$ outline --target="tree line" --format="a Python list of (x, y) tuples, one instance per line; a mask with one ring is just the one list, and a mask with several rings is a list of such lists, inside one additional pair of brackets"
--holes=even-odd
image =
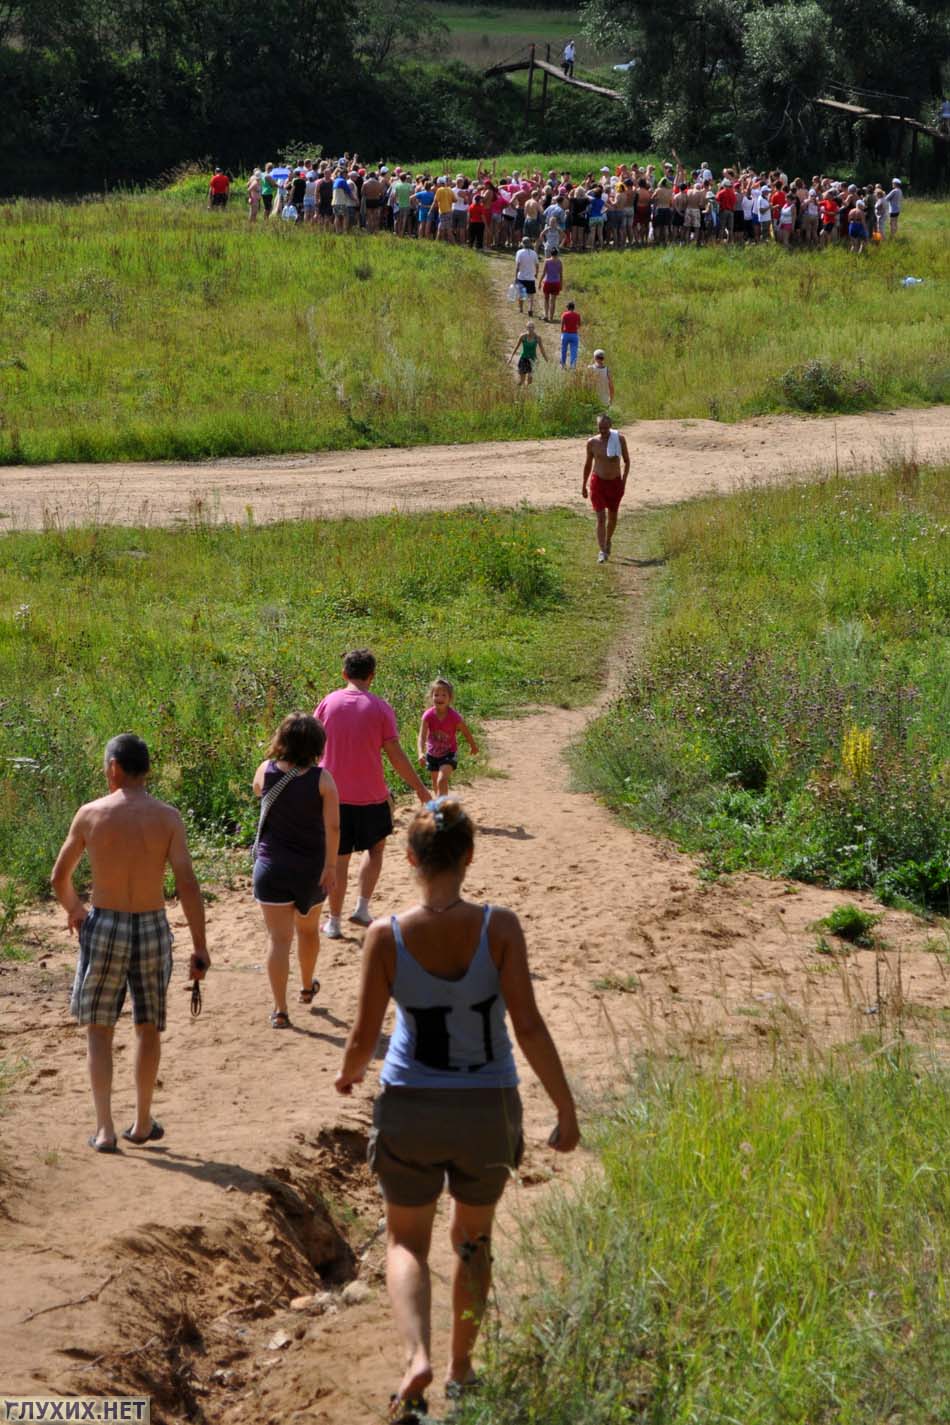
[(582, 11), (583, 32), (600, 48), (621, 48), (637, 56), (622, 105), (554, 86), (544, 119), (526, 114), (522, 90), (504, 78), (490, 79), (445, 58), (444, 26), (421, 0), (148, 0), (0, 0), (0, 192), (65, 194), (152, 181), (185, 160), (206, 157), (235, 168), (278, 155), (299, 142), (320, 137), (323, 146), (414, 159), (448, 152), (471, 156), (529, 148), (702, 149), (710, 161), (749, 157), (793, 161), (801, 153), (803, 166), (897, 156), (893, 131), (838, 121), (814, 108), (813, 97), (835, 84), (904, 94), (908, 112), (921, 112), (940, 91), (950, 35), (950, 14), (944, 0), (880, 0), (872, 7), (844, 0), (676, 0), (658, 7), (652, 0), (588, 0)]

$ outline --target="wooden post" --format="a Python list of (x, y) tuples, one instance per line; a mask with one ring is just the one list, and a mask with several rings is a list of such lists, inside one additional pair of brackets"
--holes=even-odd
[[(545, 118), (549, 75), (545, 69), (542, 73), (541, 114), (542, 124)], [(551, 47), (549, 42), (546, 45), (545, 59), (549, 64), (551, 60)]]
[(535, 64), (535, 45), (532, 43), (529, 48), (528, 82), (525, 113), (526, 121), (530, 115), (533, 87)]
[(910, 175), (912, 184), (916, 181), (917, 159), (919, 132), (916, 128), (912, 128), (912, 134), (910, 164)]

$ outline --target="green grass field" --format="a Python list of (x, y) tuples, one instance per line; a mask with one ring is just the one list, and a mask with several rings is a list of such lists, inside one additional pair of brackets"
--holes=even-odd
[(864, 1063), (856, 1055), (807, 1072), (778, 1072), (758, 1080), (725, 1078), (687, 1066), (642, 1068), (624, 1098), (591, 1137), (601, 1168), (574, 1192), (555, 1190), (525, 1223), (522, 1251), (512, 1272), (517, 1312), (496, 1326), (483, 1387), (464, 1410), (459, 1425), (785, 1425), (935, 1425), (950, 1420), (946, 1383), (950, 1376), (950, 1083), (945, 1072), (883, 1058)]
[(784, 489), (747, 490), (732, 497), (695, 502), (656, 519), (654, 552), (666, 563), (644, 649), (619, 705), (590, 729), (579, 756), (580, 775), (628, 820), (704, 853), (715, 870), (757, 869), (847, 887), (871, 887), (884, 899), (950, 911), (950, 467), (922, 471), (909, 462), (884, 475)]
[(544, 57), (546, 43), (551, 45), (552, 62), (559, 63), (564, 44), (570, 38), (575, 38), (578, 46), (578, 72), (600, 68), (618, 58), (625, 60), (630, 56), (594, 50), (583, 40), (579, 10), (563, 9), (500, 8), (487, 4), (475, 7), (435, 2), (430, 8), (448, 29), (447, 52), (453, 58), (459, 59), (477, 69), (484, 69), (509, 58), (532, 43), (536, 43), (538, 58)]
[[(193, 457), (573, 434), (589, 429), (595, 404), (584, 387), (543, 366), (529, 399), (519, 398), (504, 364), (498, 303), (488, 258), (439, 244), (335, 238), (275, 222), (249, 231), (239, 195), (224, 216), (204, 211), (201, 177), (183, 180), (171, 193), (72, 206), (21, 202), (0, 215), (0, 264), (9, 275), (0, 351), (0, 463)], [(941, 236), (948, 205), (918, 202), (907, 211), (904, 237), (859, 261), (840, 251), (788, 255), (776, 249), (700, 252), (677, 249), (565, 258), (565, 295), (576, 299), (583, 318), (583, 351), (602, 344), (615, 374), (618, 418), (718, 417), (801, 408), (808, 395), (796, 368), (817, 359), (825, 410), (950, 400), (950, 370), (944, 333), (950, 319), (950, 249)], [(600, 155), (501, 155), (497, 167), (588, 170)], [(431, 165), (473, 173), (475, 165), (440, 158)], [(926, 279), (920, 288), (899, 286), (907, 271)]]
[(213, 847), (248, 842), (256, 816), (248, 784), (271, 733), (286, 711), (310, 708), (339, 682), (340, 657), (349, 647), (371, 644), (380, 660), (378, 689), (396, 708), (405, 745), (411, 753), (429, 682), (440, 671), (456, 682), (458, 707), (472, 724), (525, 703), (580, 701), (594, 689), (619, 610), (608, 585), (591, 570), (587, 522), (565, 512), (460, 514), (240, 527), (206, 524), (179, 531), (97, 528), (4, 536), (0, 548), (0, 909), (46, 888), (53, 856), (78, 803), (101, 792), (101, 754), (107, 737), (130, 728), (148, 739), (156, 764), (155, 790), (181, 807), (200, 843)]
[(155, 196), (76, 206), (18, 203), (0, 215), (0, 266), (9, 276), (0, 352), (0, 462), (181, 458), (569, 433), (587, 427), (592, 406), (584, 392), (552, 380), (538, 387), (538, 400), (520, 401), (503, 363), (488, 271), (473, 253), (385, 240), (370, 243), (299, 231), (277, 222), (250, 232), (238, 204), (220, 221), (202, 206)]

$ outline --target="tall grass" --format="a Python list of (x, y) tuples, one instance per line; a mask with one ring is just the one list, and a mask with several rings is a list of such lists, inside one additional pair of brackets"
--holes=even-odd
[(46, 887), (52, 857), (78, 803), (101, 792), (101, 755), (107, 737), (130, 728), (147, 738), (156, 766), (155, 789), (181, 807), (195, 833), (209, 846), (248, 842), (255, 818), (248, 781), (278, 720), (295, 707), (310, 709), (340, 681), (340, 658), (348, 647), (370, 644), (379, 656), (378, 691), (394, 704), (410, 751), (431, 679), (439, 671), (456, 682), (458, 707), (476, 727), (484, 717), (541, 701), (571, 702), (586, 696), (596, 679), (615, 616), (609, 588), (592, 577), (580, 518), (566, 513), (467, 514), (241, 527), (201, 524), (179, 531), (97, 528), (5, 536), (0, 543), (0, 865), (12, 915), (23, 895)]
[[(249, 229), (240, 195), (224, 214), (204, 211), (204, 177), (190, 177), (167, 193), (73, 206), (25, 201), (0, 210), (0, 265), (8, 274), (0, 349), (0, 463), (206, 457), (290, 451), (576, 434), (589, 428), (596, 404), (585, 385), (544, 364), (528, 398), (518, 394), (503, 363), (502, 318), (489, 264), (474, 253), (442, 244), (326, 235), (276, 221)], [(823, 408), (841, 409), (950, 399), (950, 365), (943, 333), (950, 317), (950, 250), (941, 235), (948, 205), (913, 203), (904, 220), (908, 236), (857, 261), (842, 251), (789, 255), (771, 246), (756, 251), (663, 250), (565, 258), (566, 293), (582, 311), (586, 344), (604, 346), (616, 380), (618, 417), (734, 417), (797, 407), (814, 386), (796, 376), (798, 365), (818, 359)], [(598, 167), (601, 155), (503, 155), (502, 167)], [(442, 158), (431, 166), (469, 172), (474, 166)], [(899, 280), (909, 268), (925, 285), (903, 289)]]
[(603, 1170), (573, 1195), (556, 1196), (531, 1216), (518, 1269), (520, 1311), (491, 1349), (486, 1385), (464, 1414), (464, 1425), (771, 1425), (932, 1425), (950, 1420), (947, 1385), (950, 1374), (950, 1086), (945, 1073), (880, 1061), (744, 1081), (694, 1070), (644, 1067), (627, 1097), (594, 1135)]
[(781, 489), (747, 491), (686, 506), (662, 518), (657, 547), (667, 562), (647, 642), (619, 705), (590, 729), (580, 754), (581, 776), (634, 823), (675, 837), (726, 871), (748, 866), (847, 887), (873, 887), (884, 899), (902, 899), (950, 910), (950, 467), (921, 471), (909, 463), (880, 476)]
[[(947, 204), (921, 201), (907, 205), (898, 241), (882, 243), (860, 260), (851, 256), (843, 243), (826, 252), (786, 252), (776, 245), (695, 250), (675, 247), (565, 260), (567, 292), (607, 353), (617, 389), (617, 406), (621, 417), (708, 418), (730, 421), (767, 412), (803, 409), (796, 368), (813, 361), (841, 368), (828, 395), (827, 409), (843, 411), (950, 401), (950, 350), (945, 335), (950, 319), (950, 244), (946, 242)], [(922, 287), (901, 287), (905, 274), (924, 278)], [(794, 428), (786, 438), (794, 451)]]
[(180, 458), (568, 433), (590, 425), (591, 400), (582, 389), (551, 379), (530, 402), (519, 398), (501, 360), (497, 315), (487, 269), (470, 252), (384, 240), (368, 243), (298, 230), (278, 221), (251, 231), (238, 211), (211, 215), (200, 206), (146, 197), (79, 206), (21, 202), (0, 211), (0, 265), (7, 274), (0, 352), (0, 462)]

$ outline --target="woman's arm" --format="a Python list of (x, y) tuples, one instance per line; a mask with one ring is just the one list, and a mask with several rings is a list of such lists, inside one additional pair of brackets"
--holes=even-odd
[(339, 796), (335, 781), (327, 771), (321, 769), (319, 787), (322, 803), (325, 843), (325, 858), (320, 880), (321, 886), (329, 893), (334, 887), (336, 876), (336, 864), (339, 847), (340, 823)]
[(263, 793), (264, 776), (269, 762), (265, 760), (258, 767), (254, 775), (252, 789), (256, 797), (261, 797)]
[(511, 911), (494, 911), (492, 925), (497, 923), (503, 939), (502, 960), (499, 969), (500, 984), (519, 1046), (559, 1114), (557, 1127), (550, 1141), (558, 1151), (569, 1152), (577, 1145), (580, 1135), (574, 1101), (556, 1048), (536, 1002), (529, 972), (525, 940), (518, 918)]
[(370, 927), (364, 941), (359, 998), (355, 1019), (347, 1041), (342, 1065), (335, 1081), (336, 1090), (342, 1094), (349, 1094), (354, 1084), (361, 1082), (375, 1051), (391, 993), (391, 983), (386, 964), (386, 947), (392, 948), (392, 930), (387, 922), (376, 922)]

